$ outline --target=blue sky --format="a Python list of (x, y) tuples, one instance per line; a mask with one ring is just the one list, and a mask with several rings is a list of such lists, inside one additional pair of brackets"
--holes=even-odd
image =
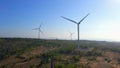
[(31, 29), (38, 27), (42, 22), (42, 28), (41, 28), (44, 33), (45, 34), (41, 34), (41, 38), (49, 38), (56, 39), (54, 38), (63, 39), (70, 39), (70, 35), (69, 32), (75, 33), (73, 35), (73, 39), (77, 39), (77, 35), (76, 24), (73, 23), (63, 19), (59, 16), (64, 16), (74, 20), (78, 22), (83, 17), (88, 13), (90, 13), (90, 14), (80, 25), (80, 37), (81, 39), (92, 40), (99, 40), (116, 41), (120, 41), (120, 18), (120, 0), (0, 0), (0, 37), (18, 37), (33, 38), (37, 38), (38, 33), (39, 32)]

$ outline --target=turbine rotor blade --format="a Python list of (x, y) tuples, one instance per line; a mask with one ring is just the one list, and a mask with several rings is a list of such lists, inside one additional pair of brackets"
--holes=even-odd
[(38, 30), (40, 28), (33, 28), (35, 29), (31, 29), (34, 30)]
[(82, 18), (78, 24), (80, 24), (89, 14), (89, 13), (84, 17)]
[(68, 18), (61, 16), (63, 18), (76, 24), (79, 24), (77, 22)]

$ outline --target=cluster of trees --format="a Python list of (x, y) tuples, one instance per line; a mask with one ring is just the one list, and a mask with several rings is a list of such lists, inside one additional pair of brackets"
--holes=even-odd
[(59, 44), (62, 44), (58, 41), (60, 40), (56, 40), (50, 41), (52, 40), (47, 40), (33, 39), (19, 38), (0, 38), (0, 60), (4, 59), (10, 56), (15, 54), (19, 55), (23, 53), (27, 52), (34, 49), (38, 46), (54, 47), (62, 46)]
[(35, 46), (32, 46), (32, 43), (35, 43), (31, 41), (33, 40), (27, 39), (22, 39), (14, 38), (16, 39), (10, 38), (1, 38), (0, 41), (1, 39), (0, 44), (0, 60), (1, 60), (10, 56), (14, 54), (20, 54), (26, 51), (30, 50)]

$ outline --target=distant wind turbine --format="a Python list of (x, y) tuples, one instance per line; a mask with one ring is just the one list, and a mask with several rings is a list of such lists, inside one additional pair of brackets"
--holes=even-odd
[(72, 35), (74, 34), (70, 32), (69, 31), (70, 35), (71, 41), (72, 39)]
[(43, 33), (41, 30), (41, 26), (43, 25), (41, 25), (37, 28), (31, 29), (34, 30), (38, 30), (38, 39), (40, 39), (40, 32)]
[(80, 46), (79, 35), (79, 25), (89, 14), (89, 13), (78, 22), (75, 21), (65, 17), (61, 16), (63, 18), (76, 24), (77, 24), (78, 37), (78, 50), (80, 50)]

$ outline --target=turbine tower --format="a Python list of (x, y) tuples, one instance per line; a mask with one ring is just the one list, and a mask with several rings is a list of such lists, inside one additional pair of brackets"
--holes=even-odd
[(31, 29), (34, 30), (38, 30), (38, 39), (40, 39), (40, 32), (43, 33), (41, 30), (41, 26), (43, 25), (41, 25), (37, 28)]
[(80, 46), (79, 37), (79, 26), (82, 21), (89, 15), (89, 13), (78, 22), (75, 21), (65, 17), (61, 16), (63, 18), (76, 24), (77, 24), (77, 28), (78, 36), (78, 45), (77, 43), (78, 47), (78, 50), (80, 50)]

